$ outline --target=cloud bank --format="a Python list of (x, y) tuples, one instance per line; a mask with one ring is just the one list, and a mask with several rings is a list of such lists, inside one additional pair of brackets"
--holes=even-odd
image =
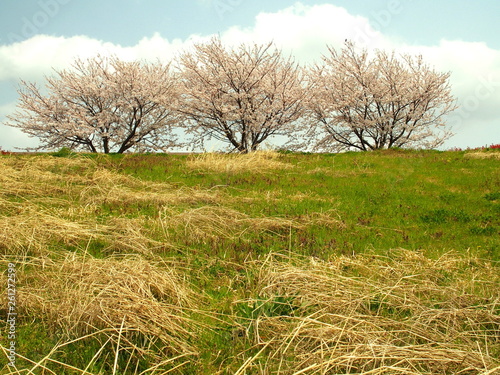
[[(320, 61), (321, 55), (327, 52), (326, 45), (339, 49), (347, 38), (358, 45), (370, 49), (376, 48), (423, 55), (425, 61), (438, 70), (451, 72), (451, 85), (460, 107), (448, 119), (457, 135), (448, 142), (446, 146), (473, 147), (500, 142), (500, 125), (500, 51), (492, 49), (482, 42), (471, 43), (458, 40), (442, 40), (438, 45), (430, 46), (410, 45), (384, 34), (384, 30), (402, 9), (396, 6), (379, 11), (371, 19), (351, 14), (346, 9), (329, 4), (312, 6), (297, 3), (290, 7), (274, 13), (261, 13), (256, 17), (254, 25), (250, 28), (232, 27), (219, 34), (224, 43), (235, 46), (241, 43), (265, 43), (271, 40), (287, 54), (293, 55), (297, 61), (306, 64)], [(123, 46), (83, 36), (67, 37), (57, 37), (45, 35), (36, 35), (24, 41), (0, 46), (0, 92), (7, 101), (0, 103), (0, 122), (15, 109), (16, 97), (13, 93), (13, 83), (20, 80), (35, 81), (43, 85), (45, 75), (51, 75), (54, 69), (68, 68), (76, 57), (86, 58), (101, 54), (114, 54), (126, 60), (138, 59), (152, 61), (157, 59), (169, 61), (196, 42), (210, 39), (210, 35), (193, 35), (186, 40), (175, 39), (170, 40), (157, 33), (141, 40), (134, 46)], [(4, 149), (32, 146), (34, 141), (30, 140), (16, 129), (10, 129), (1, 124), (2, 140), (0, 144)]]

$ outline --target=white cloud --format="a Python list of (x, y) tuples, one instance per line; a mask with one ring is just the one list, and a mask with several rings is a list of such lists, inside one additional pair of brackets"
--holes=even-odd
[(245, 29), (238, 27), (231, 28), (222, 34), (222, 38), (226, 43), (237, 44), (242, 41), (249, 42), (265, 43), (272, 40), (285, 51), (293, 54), (299, 61), (306, 62), (316, 61), (325, 53), (327, 44), (334, 47), (341, 47), (346, 39), (353, 41), (360, 45), (380, 48), (384, 48), (388, 44), (388, 40), (371, 26), (367, 18), (350, 14), (343, 8), (328, 4), (312, 6), (307, 6), (297, 2), (295, 5), (275, 13), (262, 13), (257, 16), (254, 27)]
[(102, 42), (85, 37), (75, 37), (71, 38), (57, 37), (53, 37), (42, 35), (38, 35), (24, 41), (5, 46), (0, 46), (0, 80), (12, 78), (21, 78), (27, 80), (31, 80), (37, 78), (46, 73), (50, 73), (52, 67), (57, 68), (65, 67), (71, 62), (74, 57), (79, 56), (85, 57), (88, 52), (94, 50), (100, 46)]
[[(443, 40), (438, 45), (430, 46), (409, 45), (377, 31), (391, 22), (390, 12), (386, 11), (385, 18), (379, 18), (379, 25), (371, 24), (368, 18), (350, 14), (343, 8), (328, 4), (312, 6), (297, 3), (290, 7), (274, 13), (261, 13), (256, 17), (254, 26), (250, 28), (233, 27), (220, 34), (226, 44), (235, 45), (245, 42), (265, 43), (272, 40), (286, 53), (291, 53), (298, 61), (305, 62), (319, 61), (320, 56), (327, 52), (326, 44), (339, 49), (347, 38), (363, 47), (387, 49), (423, 55), (425, 60), (439, 71), (450, 71), (453, 91), (461, 107), (450, 119), (460, 133), (451, 141), (450, 146), (480, 146), (489, 142), (500, 143), (500, 139), (493, 139), (492, 134), (500, 134), (500, 51), (488, 47), (485, 43)], [(85, 58), (99, 54), (115, 54), (124, 59), (169, 60), (181, 51), (189, 49), (193, 42), (208, 40), (210, 36), (193, 35), (186, 40), (169, 40), (158, 34), (141, 39), (135, 46), (126, 47), (81, 36), (68, 38), (38, 35), (19, 43), (0, 46), (0, 81), (23, 79), (42, 83), (44, 75), (51, 74), (52, 68), (60, 69), (69, 66), (76, 56)], [(22, 143), (16, 135), (15, 140)], [(0, 115), (5, 114), (5, 107)], [(2, 129), (3, 134), (9, 135)]]
[(370, 49), (374, 48), (392, 50), (415, 55), (421, 54), (426, 62), (439, 71), (451, 72), (450, 82), (459, 107), (449, 118), (450, 124), (458, 134), (448, 141), (447, 145), (460, 147), (485, 145), (492, 142), (499, 143), (500, 131), (500, 64), (500, 51), (492, 49), (482, 42), (471, 42), (442, 40), (437, 46), (413, 46), (387, 36), (376, 30), (390, 22), (392, 15), (398, 14), (388, 9), (374, 17), (378, 24), (371, 24), (367, 18), (349, 14), (345, 9), (331, 5), (306, 6), (299, 3), (293, 6), (276, 13), (263, 13), (258, 16), (254, 27), (249, 29), (233, 28), (226, 31), (222, 36), (224, 40), (233, 44), (242, 41), (248, 42), (255, 41), (263, 43), (271, 39), (286, 52), (291, 52), (300, 61), (305, 62), (318, 61), (321, 55), (327, 52), (326, 45), (339, 49), (346, 39), (353, 41), (359, 46)]
[(38, 35), (24, 41), (0, 47), (0, 80), (15, 79), (21, 78), (25, 80), (32, 80), (42, 78), (44, 74), (49, 74), (54, 69), (68, 68), (75, 58), (85, 59), (99, 54), (106, 55), (114, 54), (126, 60), (137, 59), (153, 60), (157, 58), (168, 59), (185, 43), (177, 39), (171, 42), (155, 33), (152, 37), (142, 39), (134, 47), (123, 47), (119, 45), (101, 41), (84, 36), (77, 36), (68, 38), (43, 35)]
[(449, 124), (453, 126), (457, 135), (447, 143), (456, 142), (463, 147), (468, 145), (477, 146), (500, 142), (500, 114), (498, 110), (500, 106), (500, 51), (489, 48), (485, 43), (479, 42), (450, 41), (442, 40), (438, 46), (426, 47), (406, 46), (405, 50), (414, 54), (422, 54), (427, 62), (438, 70), (451, 72), (450, 81), (459, 108), (449, 116)]

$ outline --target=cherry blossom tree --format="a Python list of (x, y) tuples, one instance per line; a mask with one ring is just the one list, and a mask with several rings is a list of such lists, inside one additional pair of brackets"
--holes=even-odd
[(98, 56), (87, 60), (76, 59), (71, 69), (56, 71), (56, 76), (46, 77), (46, 95), (35, 84), (22, 81), (19, 96), (18, 111), (9, 117), (8, 125), (19, 128), (28, 135), (40, 138), (41, 144), (37, 149), (56, 149), (62, 147), (93, 152), (122, 153), (128, 150), (142, 151), (149, 150), (165, 150), (174, 145), (175, 141), (172, 129), (179, 119), (175, 110), (178, 94), (176, 81), (170, 72), (170, 64), (153, 63), (147, 64), (136, 61), (128, 62), (122, 61), (115, 56), (109, 57)]
[(344, 48), (339, 52), (329, 47), (329, 55), (323, 57), (323, 63), (311, 68), (308, 80), (310, 87), (308, 110), (314, 125), (309, 133), (309, 141), (315, 137), (315, 149), (334, 150), (370, 150), (397, 147), (435, 148), (451, 135), (445, 124), (445, 115), (455, 109), (454, 99), (450, 92), (449, 73), (440, 73), (433, 70), (424, 63), (421, 56), (415, 57), (408, 55), (399, 56), (381, 51), (376, 51), (371, 57), (367, 50), (358, 51), (352, 43), (346, 42)]
[(285, 59), (272, 43), (252, 46), (242, 44), (236, 49), (226, 49), (218, 38), (213, 38), (210, 42), (195, 45), (193, 52), (183, 54), (179, 59), (179, 63), (182, 86), (181, 100), (179, 110), (186, 120), (188, 133), (193, 134), (194, 144), (203, 146), (203, 142), (209, 139), (214, 139), (228, 143), (234, 151), (247, 153), (256, 150), (268, 137), (292, 133), (295, 126), (295, 122), (304, 112), (303, 102), (305, 95), (302, 85), (302, 69), (290, 59)]

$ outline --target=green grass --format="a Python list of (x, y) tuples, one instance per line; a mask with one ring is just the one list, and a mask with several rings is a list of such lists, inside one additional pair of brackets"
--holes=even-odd
[[(381, 374), (406, 362), (414, 374), (452, 374), (470, 367), (471, 375), (499, 367), (500, 285), (500, 171), (498, 158), (470, 158), (463, 152), (395, 150), (336, 154), (268, 153), (254, 160), (252, 156), (216, 155), (78, 155), (65, 150), (51, 155), (11, 155), (0, 158), (4, 172), (0, 179), (0, 265), (17, 262), (19, 298), (18, 352), (32, 361), (18, 360), (19, 375), (41, 362), (31, 374), (80, 374), (84, 368), (91, 374), (222, 374), (365, 373)], [(129, 317), (126, 302), (147, 299), (146, 305), (171, 309), (182, 333), (171, 346), (162, 336), (161, 313), (131, 306)], [(149, 282), (131, 264), (144, 265), (143, 260), (154, 265), (154, 277), (178, 281), (179, 293), (190, 290), (189, 305), (159, 292), (156, 279)], [(93, 293), (92, 326), (87, 326), (82, 315), (62, 316), (77, 306), (70, 293)], [(80, 280), (92, 280), (91, 271), (103, 279), (103, 266), (116, 267), (122, 258), (127, 270), (86, 289)], [(370, 346), (373, 359), (332, 364), (327, 359), (335, 353), (339, 359), (353, 350), (362, 352)], [(123, 300), (97, 292), (124, 290)], [(379, 337), (384, 337), (385, 352), (378, 353)], [(86, 274), (74, 278), (68, 265)], [(439, 349), (445, 361), (427, 354)], [(124, 320), (108, 315), (116, 311), (125, 313)], [(9, 373), (9, 368), (0, 361), (0, 373)], [(89, 269), (78, 264), (88, 259)], [(338, 326), (352, 337), (347, 340)]]
[(500, 250), (495, 236), (500, 233), (499, 206), (496, 197), (500, 190), (500, 177), (497, 160), (464, 159), (464, 152), (408, 151), (379, 151), (381, 152), (320, 155), (286, 154), (282, 160), (294, 167), (280, 171), (249, 172), (229, 175), (210, 171), (190, 170), (185, 168), (186, 156), (156, 155), (122, 157), (115, 161), (119, 172), (147, 180), (222, 192), (224, 206), (254, 217), (270, 216), (300, 220), (305, 216), (323, 212), (334, 214), (344, 225), (338, 228), (317, 225), (292, 231), (291, 238), (283, 231), (280, 236), (263, 234), (248, 240), (261, 243), (264, 248), (273, 244), (274, 249), (288, 250), (291, 239), (293, 250), (325, 257), (332, 253), (361, 253), (370, 248), (380, 252), (397, 247), (423, 249), (436, 256), (452, 249), (461, 252), (470, 249), (493, 260), (499, 260)]

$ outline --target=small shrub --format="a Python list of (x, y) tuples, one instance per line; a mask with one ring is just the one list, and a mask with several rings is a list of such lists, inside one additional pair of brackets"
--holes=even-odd
[(421, 216), (421, 221), (428, 224), (443, 224), (451, 221), (454, 222), (467, 223), (471, 221), (471, 216), (462, 210), (452, 211), (444, 209), (439, 209), (430, 211), (426, 214)]
[(443, 209), (439, 209), (430, 211), (426, 214), (421, 216), (421, 221), (428, 224), (441, 224), (447, 222), (449, 215), (448, 211)]
[(497, 231), (498, 230), (494, 227), (490, 226), (485, 226), (487, 227), (472, 227), (470, 230), (471, 234), (478, 235), (482, 235), (489, 236), (494, 235)]
[(76, 153), (71, 150), (70, 148), (64, 147), (58, 151), (50, 154), (55, 157), (72, 157), (76, 156)]
[(484, 196), (485, 199), (489, 201), (495, 201), (500, 199), (500, 192), (492, 192), (494, 193), (489, 193)]
[(255, 320), (260, 317), (269, 317), (292, 316), (297, 308), (294, 304), (294, 296), (275, 296), (269, 299), (267, 298), (258, 298), (249, 302), (247, 301), (236, 304), (237, 315), (245, 319)]

